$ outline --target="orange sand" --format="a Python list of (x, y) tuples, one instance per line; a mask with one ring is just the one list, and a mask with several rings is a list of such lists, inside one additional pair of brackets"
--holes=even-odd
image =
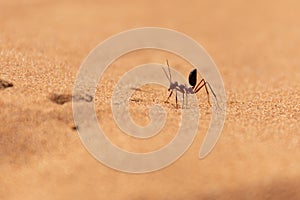
[[(300, 199), (300, 65), (299, 61), (300, 49), (300, 2), (291, 0), (281, 1), (140, 1), (85, 2), (73, 1), (12, 1), (0, 1), (0, 79), (13, 83), (13, 87), (0, 90), (0, 199)], [(202, 116), (196, 138), (190, 149), (179, 160), (169, 167), (153, 173), (134, 175), (122, 173), (111, 169), (99, 163), (86, 151), (75, 131), (71, 105), (68, 101), (79, 66), (90, 50), (106, 38), (121, 31), (144, 26), (158, 26), (177, 30), (190, 36), (203, 45), (213, 58), (218, 66), (226, 88), (228, 99), (227, 117), (221, 138), (212, 153), (203, 160), (198, 160), (198, 154), (210, 117), (210, 110), (206, 103), (205, 93), (198, 94)], [(130, 151), (145, 152), (161, 147), (173, 137), (178, 126), (179, 112), (173, 107), (174, 99), (168, 104), (163, 104), (168, 111), (168, 126), (164, 128), (168, 135), (159, 135), (147, 141), (138, 141), (121, 134), (112, 120), (109, 104), (113, 87), (122, 74), (136, 65), (148, 62), (164, 63), (165, 58), (169, 59), (173, 66), (187, 75), (191, 68), (181, 59), (165, 52), (148, 50), (136, 52), (124, 56), (112, 64), (99, 83), (96, 99), (96, 106), (99, 122), (117, 145)], [(147, 107), (155, 101), (162, 102), (168, 94), (165, 88), (149, 85), (136, 92), (134, 98), (139, 100), (130, 102), (133, 119), (144, 126), (149, 122)], [(65, 95), (66, 104), (56, 104), (50, 99), (55, 95)]]

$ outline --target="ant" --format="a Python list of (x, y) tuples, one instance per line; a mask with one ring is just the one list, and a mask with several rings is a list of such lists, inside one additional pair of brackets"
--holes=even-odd
[(186, 107), (187, 105), (187, 94), (195, 94), (201, 90), (204, 87), (206, 91), (208, 99), (208, 103), (211, 107), (210, 99), (209, 98), (209, 94), (207, 86), (208, 85), (215, 99), (217, 99), (216, 95), (212, 89), (209, 83), (205, 81), (206, 80), (202, 78), (200, 82), (197, 85), (197, 69), (193, 69), (190, 73), (188, 78), (190, 86), (185, 85), (187, 84), (178, 84), (178, 81), (172, 82), (172, 77), (170, 67), (167, 59), (166, 62), (168, 67), (169, 77), (166, 71), (162, 66), (162, 68), (166, 76), (170, 83), (168, 90), (170, 93), (165, 103), (169, 103), (169, 100), (172, 95), (174, 90), (175, 90), (176, 98), (176, 108), (178, 108), (178, 101), (177, 92), (178, 92), (182, 93), (183, 97), (182, 108), (184, 104), (184, 96), (186, 96)]

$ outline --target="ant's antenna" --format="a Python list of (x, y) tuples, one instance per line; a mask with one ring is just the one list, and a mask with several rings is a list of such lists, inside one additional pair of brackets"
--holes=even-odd
[(170, 83), (172, 83), (172, 79), (171, 72), (169, 65), (167, 58), (166, 60), (168, 68), (169, 76), (166, 70), (165, 70), (163, 66), (162, 68), (166, 76)]
[(170, 83), (171, 83), (170, 77), (168, 75), (165, 69), (162, 67), (163, 70), (166, 76)]
[(168, 59), (166, 59), (166, 62), (167, 64), (170, 77), (170, 82), (172, 82), (172, 78), (170, 68), (168, 61)]

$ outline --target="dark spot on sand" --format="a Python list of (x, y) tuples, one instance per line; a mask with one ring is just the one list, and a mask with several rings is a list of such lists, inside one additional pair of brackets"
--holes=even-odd
[(137, 102), (142, 102), (143, 100), (139, 98), (131, 98), (130, 101), (136, 102), (139, 103)]
[(73, 98), (75, 102), (83, 101), (88, 102), (92, 102), (93, 100), (93, 96), (92, 96), (88, 94), (76, 94), (78, 95), (74, 95)]
[(0, 90), (3, 89), (10, 88), (8, 87), (13, 87), (13, 84), (7, 81), (0, 79)]
[(49, 97), (49, 99), (53, 102), (57, 104), (62, 105), (71, 101), (72, 101), (72, 95), (68, 94), (51, 94)]
[(131, 87), (130, 89), (135, 91), (138, 92), (149, 92), (149, 91), (141, 89), (142, 88)]
[(129, 88), (136, 91), (142, 91), (142, 89), (133, 87)]
[(87, 102), (91, 102), (93, 101), (93, 97), (91, 95), (85, 94), (76, 95), (72, 96), (71, 94), (51, 94), (49, 97), (49, 99), (53, 102), (57, 104), (62, 105), (64, 104), (72, 101), (72, 97), (74, 102), (81, 102), (79, 101)]
[(78, 130), (78, 126), (72, 126), (72, 130)]

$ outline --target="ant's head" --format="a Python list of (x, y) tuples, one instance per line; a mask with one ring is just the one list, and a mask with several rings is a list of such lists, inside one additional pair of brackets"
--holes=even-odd
[(178, 83), (176, 80), (173, 84), (173, 82), (170, 82), (170, 85), (168, 91), (175, 89), (178, 85)]

